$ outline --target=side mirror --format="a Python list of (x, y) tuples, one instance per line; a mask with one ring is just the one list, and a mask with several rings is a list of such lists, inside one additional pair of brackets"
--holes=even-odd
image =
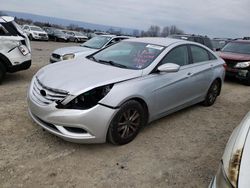
[(158, 71), (163, 72), (168, 72), (169, 73), (174, 72), (178, 72), (180, 68), (180, 66), (176, 64), (172, 63), (165, 63), (167, 64), (160, 65), (157, 69)]

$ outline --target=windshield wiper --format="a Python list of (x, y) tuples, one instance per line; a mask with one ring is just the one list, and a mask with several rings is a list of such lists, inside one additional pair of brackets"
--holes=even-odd
[(84, 47), (94, 49), (98, 49), (100, 48), (96, 48), (89, 46), (85, 45), (81, 45), (79, 46)]
[(116, 63), (112, 61), (99, 60), (100, 63), (106, 64), (118, 67), (123, 68), (129, 68), (127, 66), (120, 64)]
[(93, 56), (89, 56), (91, 57), (89, 57), (87, 58), (96, 62), (101, 62)]

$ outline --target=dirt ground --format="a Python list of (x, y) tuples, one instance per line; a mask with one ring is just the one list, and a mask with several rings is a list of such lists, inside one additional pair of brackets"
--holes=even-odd
[(244, 116), (249, 111), (250, 103), (250, 88), (236, 82), (228, 81), (224, 84), (221, 95), (214, 106), (208, 108), (197, 105), (173, 114), (155, 122), (144, 128), (134, 141), (124, 146), (114, 146), (110, 144), (88, 145), (81, 145), (66, 142), (44, 131), (29, 119), (27, 111), (26, 96), (27, 88), (32, 77), (38, 69), (48, 64), (49, 56), (53, 50), (59, 47), (75, 45), (71, 43), (37, 42), (32, 42), (33, 65), (29, 70), (7, 75), (5, 80), (0, 87), (0, 188), (12, 188), (21, 187), (30, 188), (51, 187), (55, 188), (70, 187), (98, 187), (102, 188), (111, 187), (165, 187), (177, 188), (188, 187), (207, 187), (212, 177), (216, 173), (218, 165), (226, 143), (232, 131), (239, 123)]

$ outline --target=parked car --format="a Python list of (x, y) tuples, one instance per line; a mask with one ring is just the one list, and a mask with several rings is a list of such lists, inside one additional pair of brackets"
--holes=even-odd
[(227, 65), (226, 74), (229, 77), (233, 77), (238, 79), (242, 81), (247, 85), (250, 85), (250, 41), (248, 40), (236, 40), (230, 42), (219, 52), (218, 53), (219, 56), (224, 59)]
[(236, 127), (231, 136), (227, 144), (223, 155), (216, 175), (211, 182), (209, 186), (211, 188), (250, 188), (250, 162), (249, 157), (250, 159), (250, 133), (249, 135), (250, 127), (250, 111), (242, 121), (239, 126)]
[(76, 43), (81, 42), (86, 42), (88, 39), (88, 37), (79, 32), (73, 31), (62, 31), (65, 32), (68, 36), (68, 41), (73, 42), (78, 42)]
[(84, 57), (88, 55), (106, 47), (113, 44), (125, 39), (127, 39), (130, 37), (122, 36), (106, 35), (102, 35), (93, 38), (84, 43), (79, 46), (75, 46), (69, 47), (60, 48), (51, 53), (50, 62), (53, 63), (57, 62), (59, 61), (72, 59), (80, 57)]
[(214, 52), (200, 44), (182, 40), (161, 38), (134, 38), (120, 42), (88, 56), (77, 60), (70, 60), (46, 66), (39, 71), (33, 78), (28, 93), (28, 103), (30, 115), (35, 122), (49, 132), (71, 142), (86, 143), (102, 143), (107, 140), (114, 144), (126, 144), (133, 140), (139, 132), (141, 127), (152, 121), (191, 105), (202, 102), (206, 106), (212, 106), (220, 93), (224, 78), (225, 71), (223, 66), (225, 62), (214, 53)]
[(206, 46), (212, 50), (213, 50), (213, 48), (210, 38), (206, 36), (197, 35), (191, 34), (193, 35), (188, 34), (184, 34), (182, 35), (171, 35), (168, 37), (172, 38), (186, 40), (196, 42), (202, 44)]
[(23, 30), (28, 36), (30, 40), (41, 40), (48, 41), (48, 36), (46, 32), (41, 28), (37, 26), (29, 25), (23, 25), (22, 30), (23, 28)]
[(0, 82), (4, 79), (6, 72), (11, 73), (27, 69), (31, 66), (31, 52), (30, 43), (28, 37), (16, 23), (13, 17), (3, 16), (1, 17), (0, 18)]
[(60, 30), (55, 28), (49, 27), (45, 27), (43, 28), (47, 33), (50, 41), (51, 40), (56, 42), (59, 41), (64, 42), (68, 42), (68, 35), (63, 32)]
[(215, 51), (219, 51), (229, 42), (233, 40), (234, 39), (226, 38), (215, 38), (211, 40), (214, 52)]

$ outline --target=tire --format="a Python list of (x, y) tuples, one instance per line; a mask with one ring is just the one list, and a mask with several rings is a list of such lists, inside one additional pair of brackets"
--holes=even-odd
[(6, 74), (6, 69), (4, 65), (0, 62), (0, 84), (4, 78)]
[(146, 124), (146, 115), (145, 111), (140, 103), (134, 100), (132, 100), (123, 104), (120, 109), (114, 117), (110, 124), (107, 136), (107, 140), (111, 143), (117, 145), (122, 145), (126, 144), (130, 142), (136, 137), (140, 130), (142, 126)]
[(205, 99), (202, 104), (205, 106), (211, 106), (215, 103), (216, 99), (217, 98), (219, 94), (221, 89), (221, 85), (219, 81), (220, 80), (215, 80), (211, 85), (208, 91)]
[(247, 74), (246, 80), (244, 82), (245, 85), (250, 86), (250, 69)]
[(54, 38), (54, 42), (57, 42), (58, 41), (56, 37)]
[(78, 40), (76, 38), (74, 42), (78, 43)]

